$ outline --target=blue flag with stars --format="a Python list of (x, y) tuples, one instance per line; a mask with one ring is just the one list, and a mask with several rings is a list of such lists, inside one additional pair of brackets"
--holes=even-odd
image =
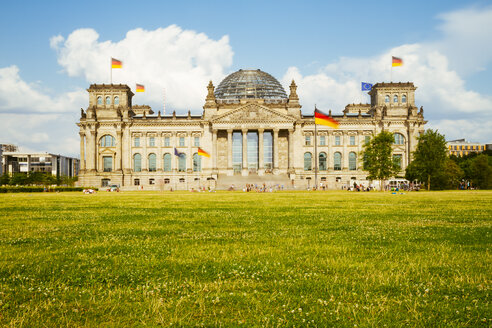
[(362, 82), (361, 83), (361, 91), (370, 91), (372, 88), (373, 84)]
[(181, 156), (181, 152), (180, 154), (176, 148), (174, 148), (174, 155), (175, 155), (179, 157)]

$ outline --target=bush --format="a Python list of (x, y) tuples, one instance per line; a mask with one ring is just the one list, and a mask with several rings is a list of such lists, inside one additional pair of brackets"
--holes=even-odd
[(93, 189), (97, 191), (99, 188), (89, 187), (53, 187), (31, 186), (2, 186), (0, 189), (0, 193), (20, 193), (27, 192), (25, 193), (42, 192), (46, 191), (49, 192), (65, 192), (82, 191), (89, 188)]

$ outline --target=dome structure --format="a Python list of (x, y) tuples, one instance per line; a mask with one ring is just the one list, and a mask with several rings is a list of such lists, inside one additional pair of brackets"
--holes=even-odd
[(242, 70), (242, 69), (229, 75), (219, 84), (214, 93), (216, 98), (222, 100), (233, 100), (249, 98), (258, 99), (287, 99), (287, 95), (281, 84), (271, 75), (258, 69), (256, 70)]

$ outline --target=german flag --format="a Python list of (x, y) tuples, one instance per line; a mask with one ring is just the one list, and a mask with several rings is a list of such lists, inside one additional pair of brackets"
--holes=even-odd
[(122, 61), (112, 58), (111, 57), (112, 65), (111, 67), (114, 68), (122, 68)]
[(136, 92), (145, 92), (145, 88), (144, 85), (138, 84), (136, 84)]
[(403, 64), (403, 60), (400, 58), (392, 56), (392, 67), (398, 66), (402, 66)]
[(198, 155), (203, 156), (210, 158), (210, 154), (202, 149), (200, 148), (198, 148)]
[(328, 126), (338, 130), (339, 126), (339, 122), (334, 119), (326, 114), (315, 108), (315, 115), (314, 113), (315, 119), (315, 124)]

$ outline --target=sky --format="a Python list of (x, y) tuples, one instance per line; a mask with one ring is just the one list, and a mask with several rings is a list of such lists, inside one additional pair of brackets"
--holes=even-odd
[[(269, 73), (279, 80), (287, 91), (292, 78), (296, 81), (303, 113), (312, 114), (315, 103), (322, 110), (340, 114), (348, 103), (369, 102), (369, 96), (360, 90), (360, 83), (411, 81), (417, 86), (416, 106), (423, 106), (428, 128), (436, 129), (450, 140), (461, 138), (492, 144), (492, 9), (492, 3), (488, 1), (416, 1), (409, 2), (381, 1), (218, 1), (20, 1), (3, 1), (0, 28), (0, 143), (15, 144), (22, 150), (48, 152), (78, 157), (80, 141), (76, 124), (80, 117), (80, 109), (88, 106), (87, 88), (93, 83), (110, 83), (110, 57), (123, 60), (123, 69), (113, 69), (112, 82), (128, 84), (134, 91), (136, 83), (145, 84), (146, 92), (136, 94), (132, 103), (151, 105), (155, 112), (159, 111), (201, 114), (209, 80), (217, 86), (225, 76), (240, 69), (258, 68)], [(403, 58), (404, 66), (391, 69), (391, 55)]]

